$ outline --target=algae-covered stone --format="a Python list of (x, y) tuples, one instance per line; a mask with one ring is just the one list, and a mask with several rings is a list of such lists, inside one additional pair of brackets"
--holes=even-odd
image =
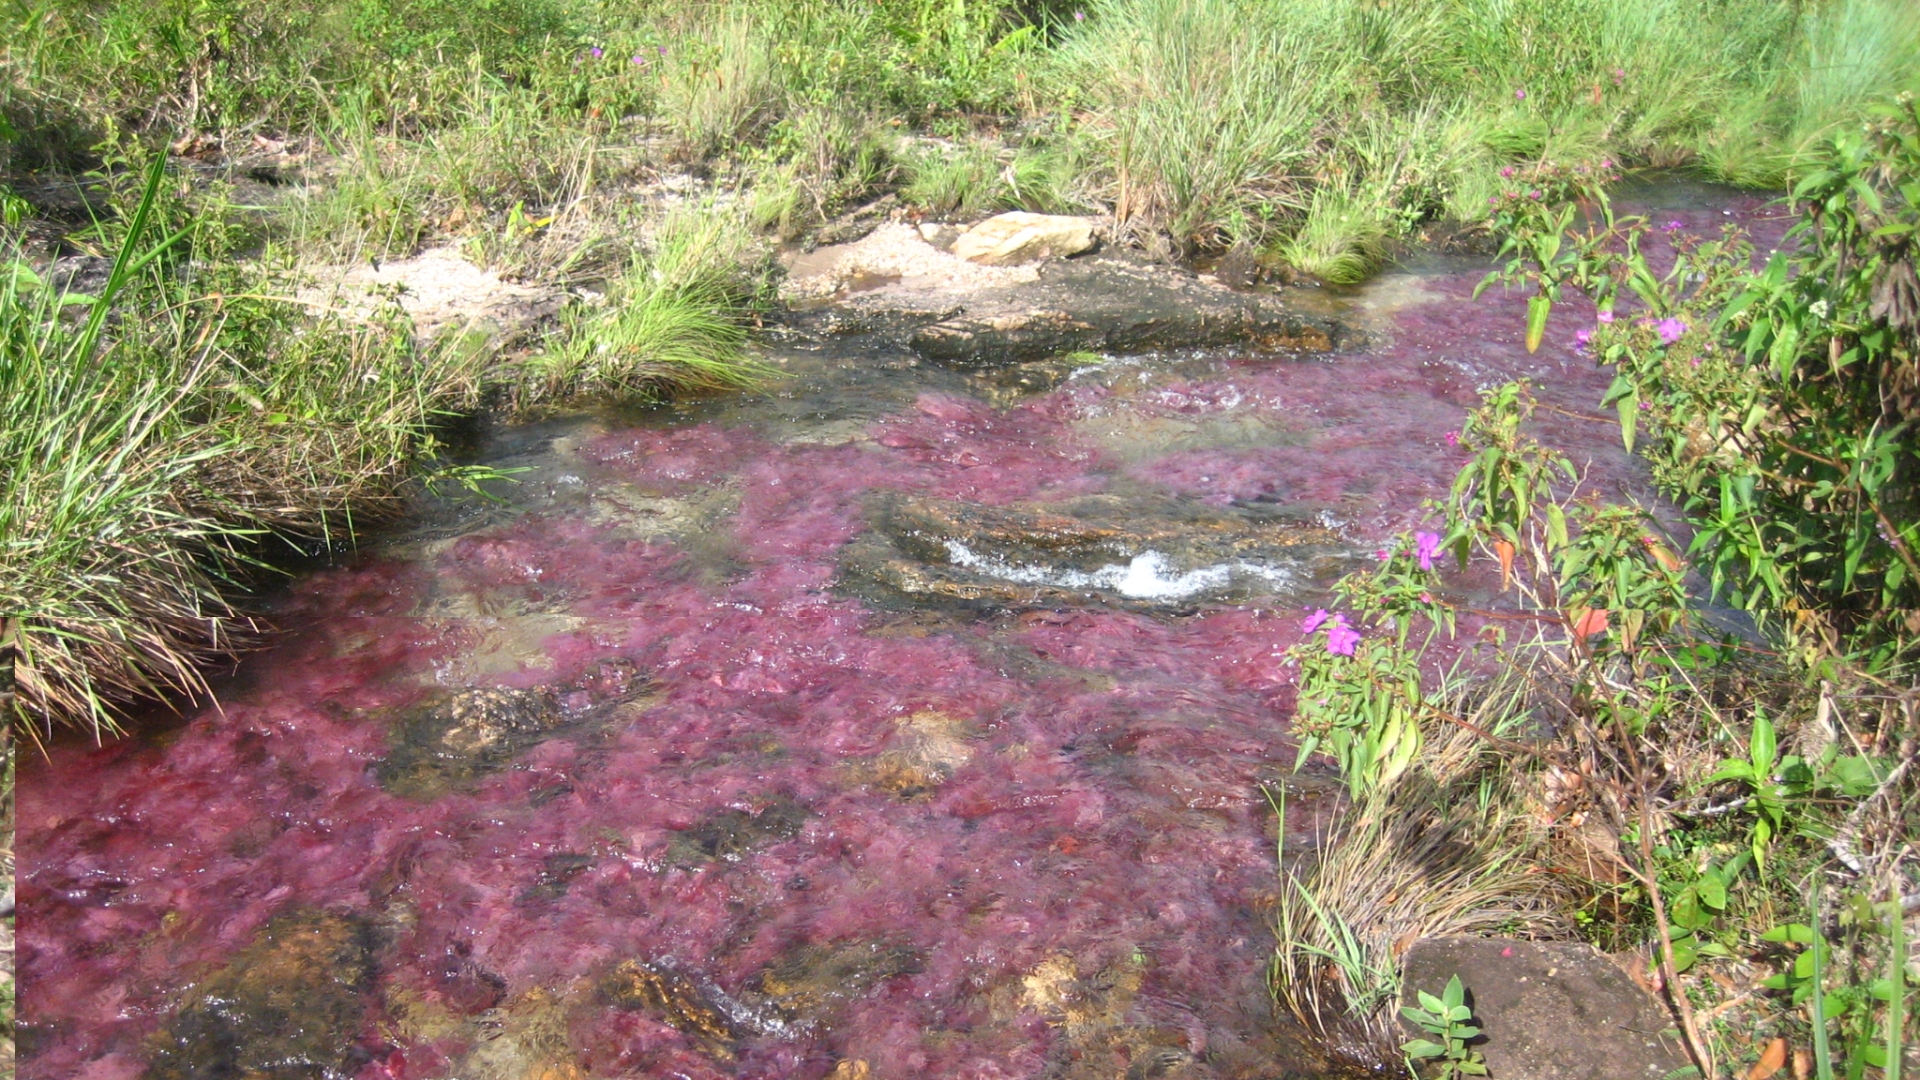
[(714, 992), (685, 973), (667, 965), (628, 960), (617, 965), (599, 984), (599, 995), (605, 1002), (618, 1008), (644, 1011), (686, 1035), (705, 1052), (717, 1057), (730, 1057), (738, 1034), (731, 1020), (716, 1003)]
[(782, 798), (756, 811), (733, 809), (716, 812), (677, 834), (669, 844), (665, 859), (666, 865), (688, 869), (716, 861), (737, 862), (754, 849), (796, 836), (809, 814), (807, 809)]
[(374, 935), (368, 924), (350, 915), (307, 910), (277, 916), (227, 965), (194, 988), (156, 1039), (147, 1080), (348, 1080), (368, 1058), (356, 1040), (365, 1019), (365, 996), (374, 976)]
[(566, 722), (553, 691), (474, 688), (436, 695), (405, 712), (392, 726), (389, 753), (375, 769), (382, 787), (391, 792), (421, 798), (435, 797), (458, 785), (502, 768), (514, 755), (545, 738)]
[(829, 1022), (840, 1007), (863, 997), (889, 979), (922, 970), (921, 953), (908, 946), (880, 941), (856, 940), (829, 944), (807, 943), (791, 950), (757, 976), (757, 989), (768, 1005), (794, 1024), (810, 1026)]
[(973, 752), (965, 722), (934, 710), (924, 710), (896, 720), (893, 744), (878, 755), (851, 763), (847, 769), (856, 782), (864, 783), (902, 798), (914, 798), (927, 793), (949, 780), (955, 772), (971, 760)]

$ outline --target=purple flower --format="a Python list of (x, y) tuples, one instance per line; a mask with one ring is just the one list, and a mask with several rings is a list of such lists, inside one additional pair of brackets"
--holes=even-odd
[(1354, 655), (1355, 647), (1360, 640), (1362, 635), (1346, 623), (1344, 617), (1335, 615), (1327, 630), (1327, 649), (1330, 654), (1350, 657)]
[(1592, 337), (1592, 329), (1583, 328), (1575, 332), (1575, 339), (1577, 346), (1583, 349), (1590, 344)]
[(1076, 22), (1083, 22), (1085, 18), (1084, 12), (1076, 10), (1074, 16)]
[(601, 48), (596, 46), (589, 49), (589, 55), (594, 59), (599, 59), (603, 57), (605, 51)]
[(1614, 314), (1611, 310), (1603, 309), (1597, 313), (1597, 321), (1603, 324), (1611, 324), (1614, 320)]
[(632, 63), (636, 65), (643, 66), (647, 65), (649, 61), (641, 55), (635, 54), (631, 59)]
[(666, 45), (662, 44), (657, 46), (659, 55), (665, 57), (668, 53), (668, 49)]
[(1654, 324), (1655, 328), (1660, 340), (1663, 345), (1671, 345), (1678, 341), (1687, 329), (1687, 324), (1677, 319), (1670, 318), (1661, 320)]
[(1526, 99), (1527, 95), (1525, 89), (1517, 89), (1515, 92), (1515, 96), (1516, 100), (1523, 101)]
[(1433, 557), (1440, 548), (1441, 538), (1437, 533), (1422, 531), (1415, 533), (1417, 559), (1422, 570), (1433, 570)]
[(1331, 617), (1329, 612), (1324, 609), (1317, 609), (1303, 621), (1302, 626), (1303, 631), (1310, 634), (1316, 630)]
[(1676, 219), (1667, 222), (1663, 227), (1663, 231), (1667, 233), (1673, 233), (1678, 231), (1684, 227), (1684, 222), (1680, 220)]

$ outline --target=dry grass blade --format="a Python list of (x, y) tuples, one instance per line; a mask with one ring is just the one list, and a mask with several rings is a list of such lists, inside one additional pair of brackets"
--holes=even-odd
[[(1398, 958), (1416, 939), (1432, 936), (1499, 932), (1558, 938), (1572, 931), (1560, 913), (1559, 889), (1531, 858), (1545, 843), (1545, 834), (1527, 808), (1511, 762), (1470, 731), (1434, 721), (1420, 764), (1351, 806), (1318, 846), (1340, 857), (1315, 860), (1282, 891), (1277, 919), (1280, 944), (1273, 971), (1275, 995), (1295, 1017), (1327, 1036), (1336, 1052), (1359, 1063), (1397, 1061)], [(1525, 682), (1508, 674), (1488, 684), (1456, 684), (1442, 697), (1445, 706), (1477, 727), (1509, 738), (1526, 718)]]

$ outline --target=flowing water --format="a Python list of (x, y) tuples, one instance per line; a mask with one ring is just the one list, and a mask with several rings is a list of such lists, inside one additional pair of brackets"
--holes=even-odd
[[(771, 392), (647, 413), (580, 416), (491, 434), (484, 458), (522, 472), (505, 505), (440, 506), (351, 562), (303, 575), (274, 604), (285, 634), (220, 687), (218, 705), (104, 748), (71, 743), (23, 766), (19, 792), (22, 1077), (98, 1080), (137, 1077), (571, 1078), (590, 1077), (1269, 1077), (1323, 1074), (1326, 1050), (1274, 1017), (1264, 981), (1277, 876), (1275, 823), (1262, 786), (1291, 789), (1285, 851), (1310, 853), (1332, 797), (1324, 773), (1291, 774), (1289, 645), (1330, 579), (1420, 516), (1464, 459), (1448, 441), (1483, 388), (1524, 375), (1552, 405), (1543, 436), (1591, 464), (1594, 491), (1645, 493), (1596, 404), (1609, 378), (1571, 348), (1582, 314), (1560, 313), (1538, 355), (1522, 349), (1523, 300), (1497, 291), (1469, 299), (1484, 265), (1438, 261), (1310, 302), (1367, 331), (1370, 346), (1336, 355), (1265, 355), (1229, 349), (955, 373), (862, 340), (775, 335), (766, 348), (789, 377)], [(1668, 199), (1691, 230), (1769, 215), (1757, 198)]]

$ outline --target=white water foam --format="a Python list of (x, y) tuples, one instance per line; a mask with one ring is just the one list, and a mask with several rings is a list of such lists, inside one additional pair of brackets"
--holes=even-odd
[(968, 570), (1020, 584), (1042, 585), (1071, 590), (1108, 590), (1130, 599), (1153, 600), (1174, 600), (1225, 589), (1237, 573), (1257, 577), (1276, 585), (1290, 583), (1293, 574), (1282, 568), (1241, 561), (1211, 565), (1182, 573), (1174, 573), (1166, 556), (1152, 549), (1135, 556), (1127, 564), (1110, 564), (1091, 571), (1043, 566), (1021, 565), (981, 556), (959, 541), (949, 539), (944, 542), (951, 562)]

